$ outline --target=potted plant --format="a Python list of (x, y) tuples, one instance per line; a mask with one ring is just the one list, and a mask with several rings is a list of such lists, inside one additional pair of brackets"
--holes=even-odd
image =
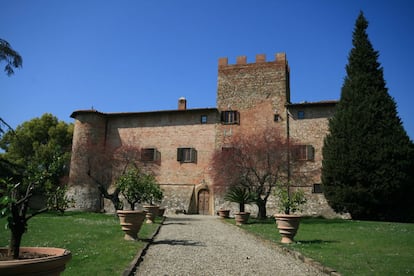
[(292, 243), (295, 236), (298, 230), (301, 216), (296, 214), (291, 214), (300, 211), (300, 206), (307, 202), (306, 201), (303, 190), (298, 190), (292, 191), (289, 185), (284, 186), (277, 190), (275, 194), (279, 199), (279, 205), (281, 213), (274, 215), (279, 232), (282, 236), (281, 243)]
[(231, 186), (227, 192), (224, 197), (225, 200), (239, 204), (239, 212), (235, 213), (235, 217), (236, 225), (240, 225), (245, 224), (247, 223), (250, 216), (250, 212), (245, 212), (245, 204), (249, 204), (255, 202), (255, 195), (252, 193), (246, 188), (241, 186)]
[(218, 213), (219, 217), (224, 219), (225, 218), (229, 218), (230, 212), (230, 210), (228, 209), (224, 209), (220, 208), (217, 213)]
[(135, 210), (135, 205), (143, 200), (146, 183), (142, 176), (142, 173), (138, 169), (134, 168), (130, 168), (125, 171), (122, 175), (120, 175), (116, 181), (116, 186), (117, 188), (130, 205), (130, 210), (117, 210), (117, 214), (120, 220), (121, 227), (125, 234), (124, 239), (127, 240), (137, 240), (139, 231), (145, 218), (146, 212), (142, 211)]
[[(20, 184), (10, 184), (11, 180), (7, 181), (0, 179), (0, 209), (2, 217), (7, 217), (7, 225), (11, 232), (11, 238), (8, 248), (0, 248), (0, 275), (59, 275), (65, 268), (66, 263), (70, 261), (71, 257), (71, 252), (65, 249), (44, 247), (20, 247), (23, 234), (27, 231), (28, 224), (28, 220), (39, 214), (51, 209), (51, 205), (36, 211), (29, 210), (29, 202), (33, 194), (35, 185), (32, 183), (25, 188)], [(62, 208), (65, 206), (66, 198), (59, 198), (58, 194), (52, 202)]]
[(158, 185), (154, 176), (150, 174), (143, 174), (142, 176), (143, 180), (145, 183), (144, 202), (148, 203), (149, 204), (143, 206), (145, 211), (147, 212), (146, 215), (146, 223), (150, 223), (148, 224), (154, 223), (154, 219), (159, 215), (159, 206), (154, 204), (162, 202), (161, 201), (163, 196), (163, 193), (159, 185)]

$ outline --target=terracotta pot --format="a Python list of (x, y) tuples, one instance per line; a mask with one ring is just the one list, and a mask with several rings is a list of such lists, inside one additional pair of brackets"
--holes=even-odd
[[(0, 275), (45, 275), (57, 276), (65, 270), (65, 266), (70, 260), (72, 256), (70, 251), (63, 249), (59, 248), (41, 247), (20, 247), (20, 254), (29, 253), (33, 253), (49, 255), (46, 257), (42, 257), (30, 259), (9, 260), (5, 261), (0, 261)], [(0, 253), (7, 254), (8, 248), (0, 248)]]
[(146, 205), (144, 206), (143, 206), (145, 211), (147, 212), (146, 215), (146, 222), (147, 224), (151, 224), (155, 222), (154, 221), (159, 212), (159, 206), (151, 205)]
[(218, 213), (218, 215), (222, 218), (229, 218), (230, 210), (219, 210)]
[(240, 225), (247, 224), (248, 220), (250, 216), (250, 213), (248, 212), (238, 212), (240, 213), (235, 213), (235, 217), (236, 225)]
[(124, 239), (127, 240), (137, 240), (138, 238), (138, 233), (140, 229), (145, 218), (146, 212), (142, 211), (122, 210), (118, 210), (117, 213), (120, 220), (120, 223), (122, 227), (122, 229), (125, 233)]
[(292, 243), (295, 236), (299, 227), (300, 220), (301, 216), (297, 215), (277, 214), (274, 215), (274, 216), (276, 220), (277, 228), (278, 228), (281, 235), (282, 236), (281, 243)]

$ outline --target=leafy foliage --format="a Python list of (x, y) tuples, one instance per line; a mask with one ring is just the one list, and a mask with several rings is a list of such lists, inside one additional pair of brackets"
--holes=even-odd
[(279, 205), (280, 211), (286, 213), (284, 214), (288, 214), (291, 212), (301, 211), (301, 206), (306, 203), (307, 200), (306, 200), (305, 196), (304, 191), (300, 189), (298, 190), (293, 191), (289, 190), (282, 186), (280, 188), (276, 190), (275, 195), (278, 197), (279, 201)]
[(121, 175), (119, 177), (116, 182), (117, 187), (130, 205), (131, 210), (135, 210), (135, 204), (145, 202), (152, 204), (153, 202), (158, 201), (162, 199), (163, 194), (157, 183), (155, 178), (152, 174), (148, 174), (143, 172), (136, 168), (129, 168)]
[(239, 212), (245, 212), (245, 204), (255, 203), (256, 199), (256, 195), (244, 187), (240, 186), (231, 186), (227, 192), (224, 197), (225, 200), (239, 204)]
[(410, 197), (414, 191), (414, 181), (412, 169), (414, 165), (413, 145), (406, 133), (398, 116), (395, 102), (388, 93), (383, 74), (383, 70), (378, 61), (378, 52), (374, 50), (366, 32), (368, 23), (364, 16), (362, 11), (356, 21), (353, 37), (353, 45), (346, 68), (347, 75), (342, 88), (340, 100), (333, 118), (329, 122), (330, 133), (324, 140), (322, 180), (326, 198), (336, 212), (348, 212), (356, 219), (391, 220), (413, 220), (414, 212)]
[(22, 67), (23, 60), (22, 59), (18, 52), (16, 52), (6, 40), (0, 38), (0, 62), (5, 61), (6, 63), (4, 70), (8, 76), (11, 76), (14, 72), (12, 67), (17, 68)]
[[(22, 237), (27, 229), (27, 221), (38, 214), (53, 209), (62, 212), (73, 202), (65, 195), (73, 127), (46, 113), (40, 118), (36, 118), (19, 126), (14, 130), (2, 120), (0, 121), (10, 129), (6, 132), (1, 129), (0, 147), (6, 152), (1, 154), (1, 169), (6, 168), (2, 173), (0, 179), (0, 208), (2, 217), (7, 217), (8, 226), (12, 233), (9, 248), (9, 254), (15, 259), (19, 257), (19, 250)], [(29, 204), (30, 200), (35, 193), (46, 196), (45, 207), (38, 210), (31, 210)]]
[[(73, 129), (73, 125), (60, 121), (51, 114), (45, 114), (39, 118), (35, 118), (20, 125), (14, 131), (11, 129), (4, 134), (0, 141), (0, 147), (6, 152), (0, 155), (4, 165), (6, 162), (13, 165), (11, 167), (19, 169), (11, 170), (1, 177), (8, 178), (13, 176), (14, 182), (21, 181), (21, 192), (24, 192), (28, 186), (34, 184), (36, 189), (36, 193), (54, 194), (55, 199), (64, 204), (65, 199), (61, 190), (64, 189), (69, 171), (69, 166)], [(61, 195), (59, 199), (55, 197)]]

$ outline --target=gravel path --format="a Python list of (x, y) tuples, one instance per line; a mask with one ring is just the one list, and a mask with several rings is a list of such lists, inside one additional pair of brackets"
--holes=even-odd
[(218, 217), (195, 215), (177, 215), (168, 217), (165, 221), (153, 243), (149, 248), (135, 275), (255, 275), (326, 275), (321, 272), (284, 253), (280, 249), (243, 232), (235, 226), (224, 223)]

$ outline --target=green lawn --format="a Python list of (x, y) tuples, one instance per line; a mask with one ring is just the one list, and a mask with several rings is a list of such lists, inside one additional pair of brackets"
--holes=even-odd
[[(144, 242), (125, 241), (118, 218), (113, 215), (90, 213), (70, 212), (66, 212), (63, 216), (54, 214), (41, 214), (29, 220), (28, 232), (23, 237), (22, 246), (36, 246), (57, 247), (69, 249), (72, 253), (72, 259), (69, 263), (63, 275), (120, 275), (128, 266), (132, 262), (138, 251), (144, 247)], [(154, 225), (144, 224), (139, 234), (140, 239), (149, 239), (160, 223), (159, 219)], [(9, 230), (4, 229), (5, 219), (0, 219), (0, 246), (7, 246), (10, 234)]]
[[(286, 246), (327, 266), (335, 269), (343, 275), (414, 275), (414, 224), (362, 221), (340, 220), (341, 219), (331, 220), (316, 218), (305, 218), (301, 222), (297, 236), (295, 237), (296, 243)], [(250, 220), (250, 224), (241, 227), (246, 230), (268, 240), (279, 242), (280, 237), (273, 218), (265, 221)]]

